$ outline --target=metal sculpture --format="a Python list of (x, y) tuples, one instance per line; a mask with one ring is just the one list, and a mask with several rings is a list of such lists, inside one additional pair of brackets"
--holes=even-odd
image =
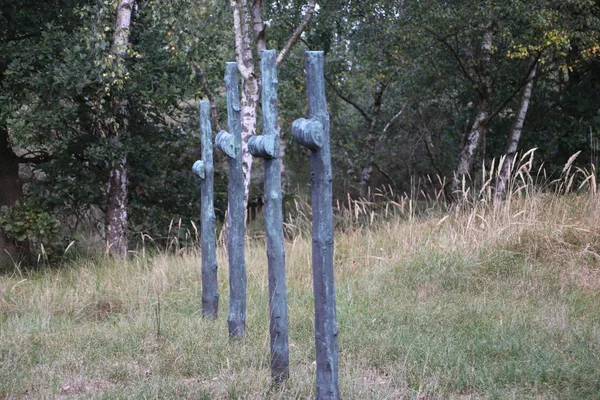
[(261, 56), (263, 136), (252, 136), (249, 141), (249, 150), (252, 155), (264, 159), (264, 180), (265, 218), (267, 242), (269, 292), (271, 376), (276, 383), (288, 378), (289, 374), (288, 318), (287, 309), (287, 304), (283, 223), (281, 176), (279, 153), (280, 147), (280, 132), (278, 122), (277, 99), (277, 75), (276, 52), (272, 50), (263, 50)]
[(311, 150), (312, 217), (313, 221), (312, 248), (313, 281), (315, 301), (315, 335), (317, 374), (316, 381), (317, 399), (339, 399), (338, 366), (338, 336), (333, 266), (333, 247), (332, 176), (330, 146), (330, 126), (325, 93), (325, 86), (322, 51), (306, 51), (306, 76), (309, 113), (309, 119), (299, 119), (294, 122), (292, 132), (295, 139)]
[(230, 293), (230, 302), (228, 320), (229, 338), (240, 338), (246, 336), (246, 271), (244, 251), (245, 231), (244, 189), (242, 165), (242, 150), (241, 121), (238, 79), (238, 70), (236, 62), (227, 62), (226, 67), (225, 82), (226, 86), (228, 121), (229, 132), (221, 130), (215, 139), (216, 146), (228, 156), (229, 166), (228, 201), (227, 226), (228, 230), (227, 239), (227, 244), (229, 267)]
[(214, 177), (212, 131), (210, 120), (210, 101), (201, 101), (199, 106), (200, 114), (200, 129), (202, 153), (202, 159), (195, 162), (192, 170), (201, 178), (201, 232), (202, 262), (201, 266), (202, 286), (202, 313), (204, 317), (214, 319), (218, 318), (218, 307), (219, 301), (217, 268), (215, 225), (216, 218), (214, 210)]

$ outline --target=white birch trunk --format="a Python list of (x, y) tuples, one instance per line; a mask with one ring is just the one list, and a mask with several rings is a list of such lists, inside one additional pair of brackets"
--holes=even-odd
[(259, 59), (262, 51), (266, 49), (266, 39), (264, 25), (262, 21), (262, 0), (253, 0), (251, 8), (252, 20), (252, 27), (257, 50)]
[[(262, 0), (252, 0), (249, 8), (247, 0), (228, 0), (233, 14), (234, 24), (233, 28), (235, 40), (236, 59), (242, 78), (241, 112), (242, 116), (242, 163), (244, 176), (245, 196), (245, 206), (248, 206), (253, 159), (248, 150), (248, 141), (250, 137), (256, 134), (257, 119), (257, 112), (260, 90), (260, 80), (255, 73), (256, 67), (256, 60), (260, 58), (260, 52), (266, 49), (266, 41), (264, 25), (262, 21)], [(316, 0), (310, 0), (304, 20), (301, 22), (285, 45), (277, 58), (277, 64), (280, 64), (306, 28), (315, 10)], [(252, 41), (256, 47), (257, 57), (253, 54)], [(280, 161), (283, 163), (283, 156)]]
[(499, 204), (503, 199), (505, 195), (510, 178), (510, 173), (512, 170), (520, 138), (528, 110), (530, 104), (535, 75), (536, 74), (537, 64), (535, 64), (530, 70), (527, 83), (523, 89), (519, 105), (512, 129), (508, 138), (505, 153), (505, 159), (498, 174), (496, 182), (496, 188), (494, 196), (494, 204)]
[(474, 122), (467, 136), (459, 157), (459, 162), (451, 184), (451, 193), (455, 200), (458, 199), (457, 191), (460, 187), (462, 179), (470, 173), (475, 155), (482, 137), (487, 129), (491, 106), (490, 98), (491, 96), (491, 81), (489, 63), (490, 65), (493, 35), (493, 24), (490, 22), (486, 28), (480, 49), (481, 53), (479, 66), (480, 68), (480, 80), (478, 86), (480, 100), (475, 117)]
[(456, 172), (456, 178), (461, 179), (459, 178), (470, 173), (471, 168), (475, 153), (479, 145), (479, 143), (484, 131), (487, 127), (487, 119), (489, 115), (489, 101), (485, 100), (480, 105), (476, 114), (476, 117), (472, 127), (467, 137), (467, 139), (461, 151), (459, 162)]
[[(108, 253), (121, 258), (126, 257), (128, 249), (127, 238), (127, 204), (128, 190), (127, 159), (119, 135), (128, 129), (128, 120), (129, 106), (126, 99), (119, 100), (115, 95), (112, 100), (113, 111), (120, 126), (111, 129), (111, 142), (117, 153), (112, 161), (107, 191), (107, 203), (105, 219), (106, 247)], [(129, 41), (129, 35), (131, 23), (131, 18), (134, 0), (120, 0), (117, 10), (116, 26), (110, 53), (114, 56), (115, 69), (118, 75), (124, 75), (126, 71), (124, 61)]]
[[(246, 0), (230, 0), (230, 5), (232, 9), (234, 18), (234, 30), (236, 49), (236, 57), (239, 69), (242, 77), (241, 113), (242, 123), (242, 165), (244, 177), (244, 187), (245, 191), (244, 202), (244, 206), (247, 207), (249, 197), (253, 159), (248, 150), (248, 141), (250, 137), (256, 134), (256, 119), (260, 88), (258, 79), (255, 74), (255, 61), (251, 46), (249, 26), (250, 22), (250, 18)], [(262, 5), (260, 1), (253, 2), (253, 18), (256, 19), (256, 15), (260, 16), (260, 10), (256, 10)], [(255, 33), (258, 29), (259, 23), (255, 20)]]
[(127, 193), (128, 180), (126, 167), (128, 163), (124, 154), (120, 159), (112, 162), (110, 173), (107, 195), (107, 205), (105, 219), (106, 240), (107, 252), (115, 256), (122, 258), (126, 257), (128, 249), (127, 238)]
[(244, 204), (246, 208), (250, 197), (249, 196), (251, 181), (251, 173), (253, 162), (253, 158), (248, 149), (248, 142), (250, 137), (256, 135), (256, 130), (257, 106), (259, 98), (259, 84), (257, 79), (253, 74), (247, 79), (242, 79), (242, 97), (241, 101), (242, 125), (242, 165), (244, 177), (244, 191), (245, 189)]

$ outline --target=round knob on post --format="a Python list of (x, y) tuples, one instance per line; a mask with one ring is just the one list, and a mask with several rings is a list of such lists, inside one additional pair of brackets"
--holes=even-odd
[(321, 148), (323, 144), (323, 125), (317, 119), (307, 119), (301, 118), (294, 121), (292, 128), (292, 134), (295, 140), (304, 146), (314, 151), (315, 151)]
[(274, 135), (263, 135), (259, 136), (254, 136), (250, 137), (248, 144), (248, 149), (252, 156), (257, 157), (268, 159), (272, 159), (276, 158), (275, 138)]
[(217, 148), (223, 152), (229, 157), (234, 159), (236, 158), (235, 147), (235, 137), (231, 134), (226, 131), (222, 130), (217, 135), (215, 139), (215, 143)]
[(192, 170), (194, 173), (202, 179), (205, 179), (205, 165), (203, 161), (199, 160), (197, 160), (193, 165)]

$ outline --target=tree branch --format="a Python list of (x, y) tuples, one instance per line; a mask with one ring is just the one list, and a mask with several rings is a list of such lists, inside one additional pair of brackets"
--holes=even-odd
[(436, 159), (433, 152), (434, 146), (431, 132), (425, 128), (423, 132), (423, 141), (424, 141), (428, 156), (429, 156), (431, 164), (434, 169), (441, 178), (444, 174), (437, 164)]
[(244, 79), (250, 79), (252, 73), (251, 69), (247, 68), (244, 62), (244, 36), (242, 6), (237, 0), (230, 0), (229, 2), (232, 9), (233, 14), (234, 26), (235, 46), (236, 50), (236, 58), (238, 66), (240, 73)]
[(29, 152), (21, 156), (16, 156), (18, 163), (28, 163), (37, 165), (45, 163), (53, 159), (49, 153), (41, 152)]
[(478, 90), (482, 99), (485, 98), (489, 98), (492, 83), (491, 80), (491, 71), (490, 67), (492, 47), (493, 43), (495, 24), (496, 23), (491, 20), (487, 22), (482, 41), (479, 50), (479, 55), (473, 68), (472, 69), (479, 79), (475, 81), (479, 82)]
[(127, 48), (129, 44), (129, 35), (131, 23), (131, 16), (134, 0), (121, 0), (118, 6), (116, 26), (110, 52), (118, 58), (117, 62), (121, 63), (126, 54)]
[(531, 80), (537, 79), (540, 76), (536, 74), (532, 74), (532, 72), (536, 67), (539, 61), (539, 54), (531, 63), (524, 76), (524, 77), (507, 98), (498, 105), (495, 110), (491, 113), (487, 119), (490, 121), (500, 113), (522, 90)]
[(451, 44), (447, 42), (447, 37), (442, 37), (438, 35), (429, 28), (424, 29), (436, 40), (443, 44), (451, 53), (457, 62), (461, 71), (466, 78), (474, 85), (478, 92), (481, 92), (480, 86), (478, 82), (476, 82), (471, 73), (463, 62), (458, 53)]
[(387, 131), (396, 120), (400, 117), (403, 112), (404, 108), (405, 110), (405, 104), (390, 120), (385, 126), (382, 131), (384, 133), (388, 132)]
[[(242, 40), (243, 46), (241, 50), (241, 56), (243, 65), (247, 70), (248, 78), (244, 79), (252, 79), (256, 66), (252, 48), (250, 32), (252, 21), (248, 5), (247, 0), (240, 0), (240, 9), (242, 13), (241, 25), (242, 29)], [(257, 57), (260, 59), (260, 52)]]
[(254, 39), (256, 44), (258, 56), (261, 57), (261, 52), (266, 49), (265, 29), (262, 20), (262, 0), (253, 0), (251, 8), (252, 27), (254, 34)]
[(217, 132), (222, 131), (219, 123), (218, 114), (215, 101), (207, 82), (204, 70), (196, 63), (194, 63), (193, 67), (197, 75), (200, 80), (201, 86), (203, 91), (210, 103), (211, 113), (211, 121), (212, 125)]
[(363, 117), (369, 124), (372, 122), (372, 117), (367, 114), (359, 105), (344, 95), (328, 78), (325, 78), (327, 82), (332, 89), (338, 97), (339, 97), (347, 103), (353, 106)]
[(383, 95), (387, 86), (380, 82), (376, 85), (375, 90), (373, 94), (373, 109), (371, 125), (370, 130), (370, 134), (374, 134), (378, 124), (381, 112), (382, 101)]
[(41, 30), (39, 31), (33, 32), (16, 36), (1, 38), (0, 41), (1, 44), (5, 44), (16, 41), (24, 40), (41, 36)]
[(316, 4), (316, 0), (309, 0), (308, 6), (305, 17), (301, 24), (298, 26), (279, 53), (276, 59), (277, 65), (281, 64), (288, 54), (291, 49), (298, 40), (308, 25), (314, 13)]
[(395, 189), (396, 187), (396, 183), (394, 179), (387, 173), (381, 169), (379, 165), (377, 163), (373, 162), (372, 165), (386, 178), (391, 182), (393, 188)]

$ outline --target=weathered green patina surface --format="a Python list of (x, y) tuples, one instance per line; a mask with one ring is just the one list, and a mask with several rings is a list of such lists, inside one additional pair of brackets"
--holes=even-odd
[(248, 144), (248, 148), (251, 154), (255, 157), (263, 158), (268, 159), (278, 158), (279, 148), (275, 147), (277, 141), (277, 146), (279, 145), (279, 141), (275, 139), (273, 135), (268, 135), (264, 134), (261, 136), (255, 136), (251, 137)]
[(283, 223), (281, 173), (279, 156), (280, 142), (280, 131), (278, 123), (278, 111), (276, 54), (275, 50), (264, 50), (261, 57), (263, 135), (250, 138), (249, 149), (253, 156), (264, 158), (265, 182), (264, 187), (268, 266), (270, 321), (270, 339), (271, 373), (274, 382), (279, 382), (289, 377), (289, 361), (288, 324)]
[(323, 127), (320, 121), (301, 118), (294, 121), (292, 128), (292, 135), (299, 143), (308, 148), (315, 151), (321, 148), (323, 144)]
[(214, 210), (214, 177), (212, 131), (210, 120), (210, 102), (202, 101), (199, 106), (200, 116), (200, 130), (202, 153), (202, 160), (196, 161), (193, 166), (193, 171), (202, 179), (201, 184), (201, 235), (202, 257), (201, 273), (202, 277), (202, 312), (204, 317), (214, 319), (218, 318), (218, 309), (219, 299), (217, 271), (218, 267), (216, 255), (216, 239), (215, 226), (216, 218)]
[(217, 135), (215, 139), (215, 143), (217, 147), (229, 157), (232, 158), (236, 158), (235, 136), (226, 131), (222, 130)]
[(227, 242), (230, 282), (230, 303), (228, 319), (229, 338), (238, 338), (246, 336), (246, 271), (244, 250), (245, 226), (244, 191), (242, 163), (241, 110), (239, 97), (238, 74), (237, 63), (229, 61), (226, 65), (225, 81), (227, 96), (227, 104), (229, 132), (221, 131), (216, 138), (216, 146), (228, 156), (229, 162), (228, 203), (227, 225), (228, 229)]
[[(325, 84), (323, 68), (323, 51), (306, 51), (306, 78), (310, 120), (301, 119), (294, 122), (293, 134), (295, 139), (312, 150), (311, 157), (312, 212), (313, 218), (312, 249), (313, 279), (315, 302), (315, 336), (317, 369), (316, 386), (318, 399), (339, 399), (338, 366), (338, 330), (337, 326), (333, 263), (333, 247), (332, 176), (330, 146), (330, 126), (325, 94)], [(318, 123), (322, 126), (322, 137), (320, 138)]]

